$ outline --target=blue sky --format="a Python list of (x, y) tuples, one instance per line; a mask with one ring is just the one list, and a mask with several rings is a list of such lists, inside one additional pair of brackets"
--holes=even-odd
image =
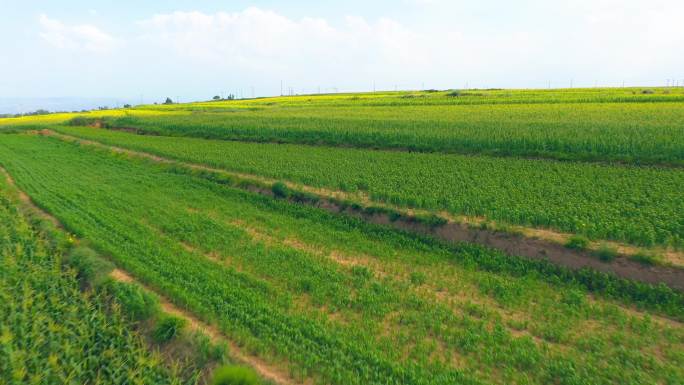
[(0, 97), (118, 97), (149, 102), (169, 95), (184, 100), (204, 99), (216, 94), (234, 93), (242, 96), (279, 94), (282, 80), (286, 91), (292, 87), (296, 93), (345, 90), (395, 89), (485, 87), (551, 87), (607, 85), (659, 85), (672, 78), (684, 84), (684, 24), (680, 19), (684, 11), (684, 2), (676, 0), (470, 1), (453, 0), (341, 1), (110, 1), (0, 1), (0, 48)]

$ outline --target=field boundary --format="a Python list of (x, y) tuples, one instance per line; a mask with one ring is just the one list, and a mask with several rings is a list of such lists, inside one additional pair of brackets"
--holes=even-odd
[[(144, 152), (124, 148), (60, 133), (50, 130), (41, 130), (34, 133), (77, 144), (97, 147), (143, 159), (200, 173), (207, 173), (237, 179), (232, 185), (252, 192), (278, 198), (273, 186), (280, 183), (300, 194), (280, 196), (298, 202), (315, 206), (331, 212), (353, 216), (369, 222), (394, 228), (399, 230), (428, 236), (451, 243), (465, 242), (476, 243), (502, 251), (507, 254), (545, 261), (574, 270), (587, 268), (643, 283), (656, 284), (663, 283), (674, 289), (684, 290), (684, 269), (673, 266), (647, 265), (626, 258), (638, 252), (633, 246), (620, 245), (619, 251), (621, 255), (610, 262), (601, 261), (591, 253), (598, 249), (598, 243), (593, 244), (594, 249), (580, 250), (566, 248), (563, 243), (571, 236), (547, 230), (513, 227), (508, 231), (490, 229), (482, 224), (486, 222), (478, 218), (457, 217), (442, 213), (431, 220), (421, 220), (429, 211), (404, 209), (389, 205), (377, 204), (362, 196), (350, 202), (351, 194), (279, 181), (254, 175), (233, 172), (208, 166), (175, 160)], [(670, 256), (681, 260), (681, 253), (672, 252)]]
[[(295, 381), (281, 369), (268, 364), (256, 356), (247, 354), (236, 344), (215, 326), (205, 323), (190, 312), (175, 305), (165, 296), (139, 281), (127, 272), (117, 267), (110, 272), (108, 276), (118, 282), (134, 284), (153, 294), (159, 298), (159, 303), (163, 312), (186, 320), (188, 328), (192, 331), (203, 333), (214, 343), (225, 342), (229, 348), (229, 356), (233, 359), (254, 369), (260, 377), (277, 385), (298, 385), (303, 383)], [(31, 212), (48, 221), (61, 230), (66, 231), (66, 227), (54, 216), (40, 207), (31, 199), (29, 195), (17, 186), (14, 179), (1, 164), (0, 173), (17, 194), (19, 201), (27, 207)]]

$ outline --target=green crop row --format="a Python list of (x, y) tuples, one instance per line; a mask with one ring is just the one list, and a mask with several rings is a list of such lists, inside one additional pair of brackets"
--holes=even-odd
[(671, 213), (684, 212), (684, 171), (677, 169), (606, 165), (541, 160), (507, 159), (449, 154), (427, 154), (289, 145), (247, 143), (187, 138), (159, 137), (77, 127), (57, 127), (58, 132), (189, 162), (199, 163), (227, 170), (287, 180), (312, 186), (353, 192), (361, 191), (378, 201), (433, 210), (446, 210), (454, 214), (485, 217), (514, 224), (551, 228), (584, 235), (596, 239), (612, 239), (646, 246), (663, 245), (681, 247), (684, 240), (684, 224), (681, 217)]
[(47, 124), (63, 123), (77, 117), (72, 123), (85, 123), (95, 118), (105, 120), (105, 125), (141, 130), (146, 133), (250, 141), (319, 144), (429, 152), (472, 153), (505, 156), (541, 157), (567, 160), (614, 161), (642, 164), (684, 165), (684, 142), (682, 122), (684, 118), (684, 88), (650, 89), (623, 89), (523, 90), (471, 90), (440, 92), (409, 92), (318, 95), (144, 106), (128, 109), (93, 111), (84, 115), (92, 119), (80, 119), (81, 114), (60, 114), (0, 119), (0, 131), (22, 128), (40, 128)]
[(584, 271), (575, 273), (544, 263), (532, 262), (472, 245), (448, 247), (430, 240), (315, 209), (245, 192), (189, 175), (180, 175), (171, 168), (49, 138), (23, 135), (4, 135), (0, 144), (0, 162), (15, 178), (17, 185), (79, 236), (88, 240), (127, 270), (206, 321), (216, 325), (245, 348), (269, 361), (284, 361), (295, 376), (332, 384), (552, 383), (572, 384), (653, 383), (675, 384), (682, 378), (684, 333), (679, 321), (664, 321), (657, 313), (683, 320), (684, 296), (665, 287), (636, 284), (603, 274)]
[(44, 223), (28, 221), (17, 209), (15, 200), (10, 197), (7, 183), (3, 177), (0, 185), (0, 383), (9, 384), (181, 384), (180, 376), (168, 369), (161, 356), (148, 350), (141, 337), (130, 331), (131, 323), (101, 294), (82, 292), (74, 271), (63, 268), (61, 261), (61, 245), (41, 230), (50, 227)]
[(684, 103), (632, 103), (463, 105), (451, 106), (409, 104), (400, 106), (355, 106), (317, 105), (314, 98), (310, 105), (282, 106), (274, 105), (251, 108), (214, 107), (211, 111), (188, 111), (184, 105), (157, 111), (135, 110), (105, 118), (106, 124), (115, 127), (133, 128), (149, 134), (263, 142), (318, 144), (367, 148), (379, 148), (426, 152), (471, 153), (506, 156), (542, 157), (566, 160), (617, 161), (639, 164), (655, 163), (682, 166), (684, 161)]

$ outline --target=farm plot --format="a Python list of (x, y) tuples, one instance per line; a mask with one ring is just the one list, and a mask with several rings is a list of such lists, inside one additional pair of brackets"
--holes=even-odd
[(55, 127), (59, 132), (112, 145), (238, 172), (292, 181), (312, 186), (367, 194), (371, 199), (405, 206), (448, 211), (454, 214), (484, 217), (513, 224), (549, 228), (584, 235), (594, 239), (612, 239), (640, 245), (681, 247), (684, 239), (684, 224), (682, 216), (672, 216), (673, 212), (684, 212), (684, 171), (677, 168), (664, 168), (593, 164), (544, 160), (515, 159), (449, 154), (433, 154), (380, 151), (313, 146), (248, 143), (200, 139), (141, 135), (80, 127)]
[(212, 106), (191, 104), (133, 111), (104, 119), (106, 123), (114, 127), (134, 128), (150, 134), (264, 142), (323, 144), (334, 146), (392, 149), (427, 152), (468, 153), (597, 161), (618, 161), (638, 164), (658, 163), (682, 166), (684, 161), (684, 139), (683, 134), (684, 106), (681, 102), (641, 103), (532, 103), (457, 105), (424, 104), (413, 99), (400, 105), (373, 105), (353, 104), (355, 96), (340, 96), (333, 100), (340, 103), (318, 104), (318, 98), (309, 98), (310, 102), (288, 103), (287, 99), (266, 99), (269, 103), (251, 104), (241, 101), (216, 103)]
[(265, 142), (320, 144), (349, 147), (380, 148), (427, 152), (470, 153), (504, 156), (540, 157), (566, 160), (615, 161), (636, 164), (663, 164), (680, 167), (684, 165), (684, 128), (684, 91), (680, 89), (629, 89), (524, 90), (476, 90), (437, 92), (409, 92), (314, 95), (163, 105), (150, 105), (126, 109), (94, 111), (85, 114), (69, 113), (0, 119), (0, 131), (36, 128), (68, 122), (75, 117), (82, 117), (80, 124), (103, 118), (106, 125), (154, 134)]
[(43, 137), (7, 134), (0, 143), (0, 162), (15, 178), (18, 185), (76, 234), (87, 239), (131, 273), (269, 361), (282, 362), (298, 377), (336, 384), (445, 383), (676, 383), (682, 378), (684, 337), (681, 293), (662, 288), (628, 283), (597, 273), (571, 273), (558, 268), (514, 258), (471, 245), (448, 248), (434, 242), (350, 219), (220, 186), (206, 180), (173, 173), (173, 169)]
[(160, 355), (148, 349), (141, 337), (131, 331), (132, 323), (114, 307), (110, 307), (110, 300), (101, 294), (82, 292), (75, 271), (62, 268), (62, 244), (45, 232), (49, 226), (27, 218), (17, 208), (17, 204), (3, 175), (0, 175), (0, 375), (3, 384), (91, 384), (98, 383), (195, 384), (193, 376), (185, 378), (169, 368)]

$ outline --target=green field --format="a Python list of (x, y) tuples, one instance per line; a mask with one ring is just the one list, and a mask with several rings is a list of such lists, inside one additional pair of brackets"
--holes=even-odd
[(481, 216), (514, 224), (551, 228), (563, 231), (583, 234), (594, 239), (612, 239), (636, 244), (681, 247), (684, 240), (684, 223), (681, 216), (672, 216), (673, 212), (684, 212), (684, 172), (679, 169), (588, 164), (584, 163), (498, 158), (449, 154), (431, 154), (290, 145), (265, 144), (158, 136), (143, 136), (126, 133), (75, 127), (59, 127), (58, 131), (78, 137), (185, 161), (208, 165), (233, 171), (292, 181), (314, 186), (353, 192), (365, 192), (374, 200), (471, 216)]
[[(531, 241), (532, 234), (514, 235), (518, 229), (569, 239), (567, 253), (582, 253), (588, 238), (603, 247), (587, 259), (616, 268), (631, 263), (650, 270), (680, 271), (684, 262), (684, 91), (674, 88), (431, 91), (299, 96), (135, 107), (129, 109), (0, 119), (0, 164), (36, 205), (57, 219), (68, 232), (160, 297), (213, 328), (239, 351), (287, 380), (283, 384), (381, 385), (398, 384), (681, 384), (684, 372), (684, 293), (663, 284), (645, 284), (589, 269), (573, 270), (544, 261), (511, 255), (473, 243), (451, 242), (325, 210), (317, 195), (287, 195), (300, 190), (343, 196), (350, 207), (382, 208), (458, 218), (496, 222), (476, 225), (488, 237), (515, 225), (506, 235), (515, 240)], [(0, 376), (21, 383), (61, 382), (72, 362), (88, 362), (72, 381), (87, 384), (105, 367), (100, 383), (136, 383), (204, 383), (202, 363), (181, 367), (173, 357), (154, 353), (162, 345), (148, 341), (140, 322), (130, 322), (130, 306), (120, 311), (108, 290), (84, 285), (49, 237), (24, 215), (11, 185), (0, 180), (0, 244), (3, 250), (0, 274)], [(120, 151), (110, 146), (155, 155), (155, 160)], [(617, 254), (616, 246), (637, 250), (628, 258)], [(261, 191), (246, 179), (265, 181)], [(54, 346), (74, 346), (54, 353)]]
[[(684, 161), (684, 93), (681, 88), (663, 89), (627, 88), (623, 89), (527, 90), (472, 90), (457, 92), (458, 96), (450, 96), (454, 92), (410, 92), (305, 96), (196, 103), (180, 105), (152, 105), (125, 111), (97, 111), (89, 116), (103, 116), (111, 126), (135, 128), (147, 133), (249, 141), (321, 144), (370, 148), (387, 148), (431, 152), (465, 153), (601, 161), (618, 161), (632, 163), (658, 163), (682, 166)], [(66, 120), (73, 114), (51, 117), (31, 117), (5, 120), (4, 124), (33, 126)]]
[(568, 383), (676, 383), (682, 376), (683, 328), (660, 318), (628, 310), (633, 304), (680, 319), (684, 298), (679, 293), (612, 283), (608, 276), (593, 277), (608, 284), (603, 290), (592, 287), (585, 278), (521, 260), (509, 265), (507, 256), (471, 246), (449, 249), (432, 242), (303, 207), (256, 196), (199, 179), (173, 173), (171, 169), (48, 138), (7, 135), (0, 146), (0, 159), (19, 185), (77, 235), (89, 239), (119, 265), (207, 321), (219, 325), (227, 335), (270, 360), (286, 360), (295, 375), (337, 384), (436, 383), (500, 383), (523, 382), (547, 383), (560, 376)]
[(633, 163), (664, 163), (682, 166), (684, 159), (684, 105), (681, 90), (656, 98), (650, 95), (632, 95), (633, 90), (609, 90), (607, 101), (594, 94), (575, 96), (573, 92), (528, 93), (524, 91), (494, 92), (466, 92), (465, 96), (451, 97), (444, 93), (432, 93), (329, 96), (321, 99), (302, 97), (194, 104), (179, 108), (149, 107), (144, 115), (134, 113), (106, 120), (113, 126), (136, 128), (154, 134), (236, 140), (320, 144), (373, 148), (388, 148), (430, 152), (471, 153), (564, 159), (621, 161)]
[(117, 310), (111, 307), (110, 300), (101, 294), (82, 292), (74, 270), (63, 268), (61, 264), (63, 250), (47, 230), (49, 225), (29, 219), (18, 210), (17, 202), (3, 176), (0, 180), (0, 353), (0, 376), (2, 384), (122, 384), (126, 383), (153, 384), (175, 384), (194, 383), (168, 368), (162, 356), (150, 350), (139, 335), (130, 331), (132, 323)]

